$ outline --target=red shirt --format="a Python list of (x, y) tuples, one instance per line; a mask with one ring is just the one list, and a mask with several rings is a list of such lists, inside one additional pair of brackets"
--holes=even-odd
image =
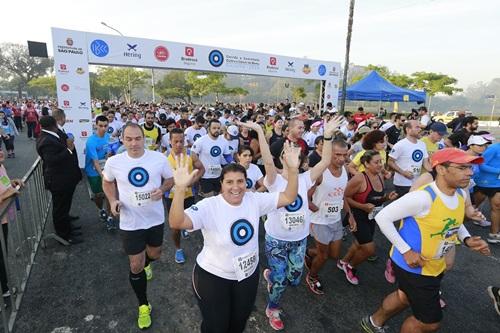
[(21, 117), (22, 115), (22, 110), (20, 108), (14, 107), (13, 106), (12, 110), (15, 117)]
[(38, 115), (35, 109), (31, 107), (26, 110), (24, 115), (26, 119), (26, 122), (36, 122), (38, 119)]
[(358, 112), (353, 115), (353, 120), (355, 120), (357, 124), (358, 124), (369, 119), (373, 117), (373, 114), (369, 113), (368, 114), (364, 113), (360, 113)]

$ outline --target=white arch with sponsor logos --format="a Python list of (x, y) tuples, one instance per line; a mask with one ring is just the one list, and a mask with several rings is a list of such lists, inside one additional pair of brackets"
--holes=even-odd
[(86, 139), (92, 134), (89, 71), (88, 64), (118, 66), (205, 71), (252, 75), (318, 80), (322, 82), (320, 103), (325, 106), (328, 101), (337, 107), (340, 63), (298, 58), (207, 46), (114, 35), (101, 34), (56, 28), (52, 28), (54, 55), (54, 63), (56, 75), (58, 103), (66, 112), (67, 118), (66, 131), (73, 133), (79, 154), (80, 166), (84, 165), (84, 147)]

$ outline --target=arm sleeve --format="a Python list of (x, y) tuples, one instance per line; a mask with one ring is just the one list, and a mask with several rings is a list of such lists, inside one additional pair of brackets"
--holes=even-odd
[(459, 227), (458, 234), (458, 238), (463, 242), (465, 238), (470, 237), (471, 237), (470, 233), (469, 233), (464, 224), (463, 224)]
[(380, 213), (376, 215), (375, 219), (382, 232), (393, 245), (397, 248), (400, 253), (404, 254), (411, 249), (404, 239), (400, 235), (394, 225), (394, 222), (410, 216), (417, 216), (429, 210), (432, 202), (429, 194), (423, 191), (415, 191), (409, 193), (385, 207)]

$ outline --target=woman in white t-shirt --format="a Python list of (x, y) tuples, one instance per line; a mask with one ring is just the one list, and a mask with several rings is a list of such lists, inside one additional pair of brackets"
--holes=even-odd
[(263, 176), (262, 172), (257, 165), (251, 163), (254, 155), (254, 152), (252, 148), (248, 146), (240, 146), (238, 150), (237, 155), (238, 164), (242, 165), (246, 169), (247, 177), (246, 184), (247, 182), (247, 191), (258, 192), (264, 192), (266, 189), (263, 183)]
[[(265, 269), (263, 274), (266, 281), (269, 299), (265, 312), (271, 327), (276, 330), (282, 330), (284, 325), (280, 317), (281, 311), (279, 307), (279, 302), (288, 284), (296, 286), (300, 283), (304, 262), (307, 239), (309, 232), (310, 220), (307, 199), (307, 192), (328, 167), (330, 163), (332, 154), (332, 141), (334, 133), (342, 122), (342, 117), (335, 117), (324, 126), (324, 142), (322, 158), (316, 165), (306, 172), (299, 175), (298, 180), (298, 193), (293, 203), (277, 210), (270, 211), (264, 226), (266, 231), (265, 248), (269, 269)], [(245, 123), (240, 125), (253, 129), (258, 133), (266, 174), (264, 184), (270, 193), (282, 191), (290, 181), (290, 170), (288, 165), (282, 161), (283, 148), (287, 147), (287, 142), (279, 141), (273, 144), (270, 152), (263, 132), (257, 124), (251, 123)], [(281, 174), (277, 173), (276, 167), (282, 169)]]
[(259, 259), (258, 234), (260, 217), (274, 210), (292, 203), (297, 195), (297, 184), (300, 149), (286, 145), (284, 158), (289, 168), (289, 181), (286, 188), (281, 193), (255, 193), (246, 191), (246, 169), (238, 164), (229, 164), (221, 170), (221, 191), (219, 195), (204, 199), (184, 211), (184, 195), (179, 196), (192, 182), (197, 170), (189, 174), (186, 164), (182, 159), (177, 162), (178, 168), (174, 170), (174, 181), (176, 189), (169, 214), (169, 226), (176, 229), (201, 230), (204, 240), (203, 250), (198, 254), (193, 272), (193, 287), (202, 315), (201, 332), (243, 332), (255, 302), (259, 278), (258, 263)]

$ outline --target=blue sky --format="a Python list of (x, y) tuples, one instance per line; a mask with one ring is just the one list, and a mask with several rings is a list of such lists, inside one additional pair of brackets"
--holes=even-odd
[[(78, 30), (114, 34), (99, 23), (103, 21), (130, 36), (209, 45), (300, 57), (344, 62), (346, 29), (349, 0), (189, 0), (185, 1), (155, 0), (133, 1), (129, 0), (31, 1), (23, 2), (6, 1), (2, 5), (2, 30), (0, 42), (24, 43), (28, 40), (46, 41), (52, 51), (50, 30), (52, 26)], [(500, 22), (500, 3), (496, 0), (356, 0), (353, 36), (351, 48), (351, 62), (361, 65), (374, 64), (384, 65), (395, 71), (408, 74), (419, 70), (441, 72), (457, 77), (462, 88), (479, 81), (487, 81), (500, 76)]]

